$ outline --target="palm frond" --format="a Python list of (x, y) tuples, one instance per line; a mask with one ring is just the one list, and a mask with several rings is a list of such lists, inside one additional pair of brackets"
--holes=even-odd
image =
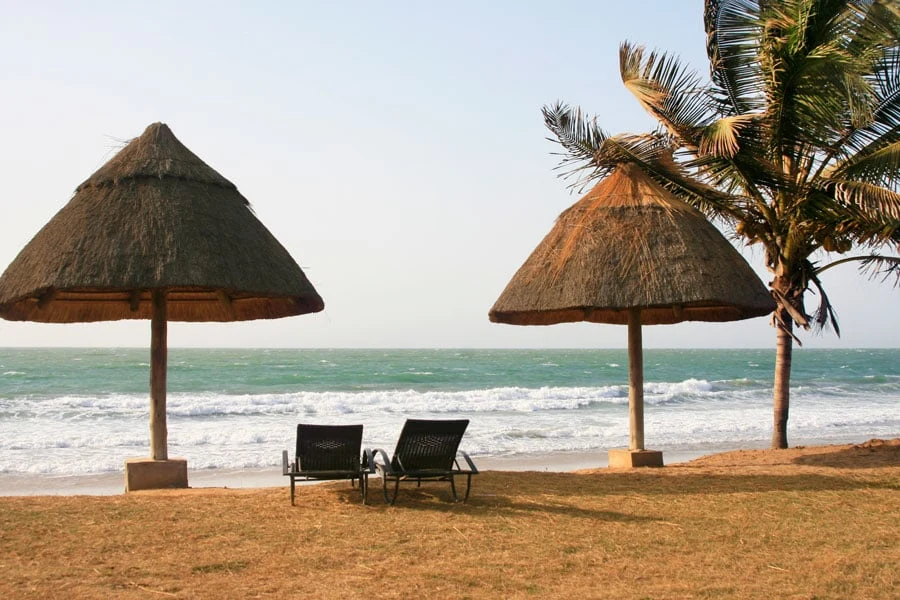
[(871, 279), (879, 279), (883, 282), (893, 279), (893, 285), (900, 288), (900, 257), (873, 256), (867, 258), (860, 267), (860, 271), (865, 274)]
[(762, 2), (751, 0), (706, 0), (704, 18), (711, 77), (720, 98), (731, 107), (729, 114), (741, 114), (764, 111), (765, 107), (765, 98), (761, 93), (762, 74), (759, 61), (759, 33), (765, 26), (760, 16)]
[[(777, 306), (785, 311), (797, 325), (807, 330), (810, 329), (809, 316), (806, 314), (803, 306), (798, 306), (782, 293), (775, 289), (771, 289), (773, 298), (776, 302)], [(775, 314), (780, 326), (786, 325), (780, 320), (779, 311), (775, 310)]]
[(647, 164), (660, 160), (660, 156), (671, 156), (672, 150), (670, 137), (661, 132), (641, 134), (620, 134), (611, 136), (598, 127), (596, 117), (589, 117), (583, 114), (580, 108), (572, 108), (560, 103), (543, 108), (545, 124), (556, 137), (549, 139), (560, 144), (564, 151), (555, 154), (563, 156), (557, 168), (562, 170), (560, 176), (564, 178), (576, 177), (570, 187), (580, 191), (589, 183), (606, 176), (618, 165), (626, 162), (630, 163)]
[(775, 155), (789, 157), (794, 165), (805, 164), (804, 170), (814, 179), (829, 167), (834, 157), (845, 159), (897, 126), (896, 102), (891, 98), (897, 89), (897, 38), (891, 32), (897, 29), (896, 18), (892, 23), (889, 11), (878, 10), (878, 3), (871, 0), (798, 0), (793, 2), (770, 3), (765, 13), (769, 14), (761, 60), (768, 75), (766, 82), (770, 105), (779, 109), (771, 114), (772, 150)]
[[(661, 103), (665, 98), (666, 94), (657, 83), (646, 79), (644, 75), (645, 53), (646, 49), (642, 46), (636, 46), (627, 41), (620, 44), (619, 55), (620, 74), (624, 84), (638, 99), (643, 106)], [(656, 52), (651, 52), (647, 58), (647, 63), (652, 64), (656, 63), (658, 58)]]
[[(821, 6), (812, 1), (761, 2), (760, 18), (765, 25), (759, 34), (759, 60), (762, 73), (762, 89), (766, 91), (768, 127), (771, 133), (769, 152), (774, 159), (785, 164), (785, 168), (801, 169), (800, 164), (805, 161), (800, 151), (805, 143), (817, 148), (823, 140), (832, 140), (840, 133), (834, 131), (835, 124), (842, 124), (843, 75), (847, 68), (829, 68), (828, 63), (834, 61), (837, 54), (831, 40), (824, 38), (822, 22)], [(812, 10), (814, 4), (820, 10)]]
[(754, 121), (755, 116), (746, 114), (727, 116), (719, 119), (710, 124), (702, 131), (699, 149), (699, 155), (706, 155), (710, 154), (719, 157), (732, 158), (737, 154), (741, 147), (742, 132)]
[(673, 56), (653, 51), (647, 54), (644, 48), (625, 42), (620, 47), (620, 70), (623, 83), (645, 109), (663, 124), (671, 134), (679, 139), (681, 145), (695, 149), (699, 147), (702, 128), (716, 118), (715, 105), (706, 93), (699, 76), (684, 66)]
[(867, 78), (872, 87), (876, 103), (872, 111), (871, 120), (858, 128), (848, 124), (846, 132), (829, 150), (829, 154), (840, 158), (848, 165), (857, 160), (879, 151), (885, 147), (900, 140), (900, 46), (885, 50), (880, 61), (875, 65)]
[(900, 184), (900, 125), (898, 125), (897, 134), (889, 137), (898, 138), (889, 143), (879, 140), (842, 163), (823, 173), (823, 178), (835, 181), (858, 181), (880, 186), (890, 189), (897, 189)]
[(848, 47), (856, 54), (860, 54), (873, 47), (886, 47), (894, 46), (900, 37), (900, 7), (895, 0), (852, 0), (847, 2), (849, 10), (854, 12), (854, 19), (844, 19), (851, 34), (846, 37)]
[(840, 184), (826, 182), (824, 186), (808, 190), (804, 195), (806, 200), (796, 206), (794, 216), (794, 230), (803, 231), (808, 238), (811, 250), (821, 247), (827, 251), (843, 253), (850, 251), (854, 246), (866, 246), (877, 249), (900, 243), (900, 218), (898, 214), (900, 195), (883, 188), (855, 182)]
[(636, 164), (659, 184), (680, 198), (712, 217), (733, 223), (744, 217), (744, 213), (751, 202), (742, 202), (733, 194), (721, 191), (704, 183), (688, 173), (672, 158), (673, 150), (670, 137), (661, 132), (641, 134), (619, 134), (611, 136), (596, 128), (596, 118), (584, 116), (580, 110), (558, 103), (544, 108), (545, 123), (564, 149), (562, 162), (556, 167), (564, 170), (560, 176), (577, 178), (570, 186), (580, 191), (589, 183), (606, 176), (618, 165), (624, 163)]
[(562, 170), (561, 177), (569, 177), (576, 174), (581, 176), (572, 187), (583, 186), (587, 181), (603, 177), (612, 170), (614, 164), (600, 164), (595, 159), (604, 142), (608, 139), (609, 135), (598, 126), (596, 117), (588, 118), (579, 107), (573, 108), (561, 102), (542, 107), (542, 111), (546, 127), (554, 134), (555, 138), (547, 138), (561, 145), (564, 151), (555, 153), (563, 157), (556, 168)]
[(900, 222), (900, 193), (887, 188), (860, 181), (846, 181), (832, 181), (835, 199), (844, 206), (852, 207), (861, 214), (873, 219), (877, 219), (881, 222)]
[(764, 161), (768, 144), (768, 135), (759, 113), (737, 114), (726, 110), (707, 87), (702, 87), (698, 76), (682, 66), (672, 57), (654, 52), (647, 54), (643, 48), (626, 43), (620, 47), (620, 67), (624, 82), (646, 109), (664, 125), (682, 150), (687, 151), (688, 169), (697, 168), (708, 183), (729, 193), (753, 197), (758, 205), (765, 202), (764, 193), (759, 190), (758, 182), (766, 182), (773, 187), (780, 183), (779, 173)]
[(818, 268), (816, 271), (817, 276), (825, 271), (840, 265), (852, 262), (859, 262), (859, 272), (866, 274), (871, 279), (880, 278), (883, 283), (893, 278), (895, 287), (900, 287), (900, 256), (874, 255), (862, 255), (843, 258)]
[(771, 161), (767, 160), (764, 151), (760, 150), (760, 143), (747, 136), (747, 129), (754, 126), (750, 125), (741, 132), (739, 152), (731, 157), (712, 154), (697, 155), (685, 161), (685, 168), (695, 173), (708, 184), (727, 192), (739, 195), (751, 197), (760, 205), (769, 203), (774, 199), (775, 191), (791, 185), (783, 173)]
[(813, 316), (813, 328), (816, 332), (820, 332), (824, 330), (830, 325), (838, 337), (840, 337), (840, 330), (835, 310), (826, 293), (822, 284), (817, 275), (813, 272), (810, 277), (810, 281), (814, 284), (819, 294), (820, 298), (819, 306)]

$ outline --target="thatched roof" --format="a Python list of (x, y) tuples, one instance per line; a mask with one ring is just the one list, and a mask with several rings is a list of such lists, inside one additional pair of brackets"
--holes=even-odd
[(513, 277), (489, 313), (490, 321), (523, 325), (538, 325), (582, 321), (622, 324), (628, 323), (628, 308), (641, 307), (641, 324), (669, 324), (684, 321), (729, 321), (765, 315), (775, 309), (770, 294), (745, 260), (702, 214), (670, 194), (635, 167), (624, 165), (600, 182), (587, 195), (559, 216), (557, 223)]
[(164, 123), (154, 123), (76, 189), (74, 197), (35, 235), (0, 277), (0, 316), (7, 319), (46, 322), (74, 322), (151, 318), (151, 290), (166, 290), (168, 321), (230, 321), (280, 317), (320, 311), (325, 304), (292, 257), (253, 214), (246, 199), (237, 191), (236, 187), (181, 144)]

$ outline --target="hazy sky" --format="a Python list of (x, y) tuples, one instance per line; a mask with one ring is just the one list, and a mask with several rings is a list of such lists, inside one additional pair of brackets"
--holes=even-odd
[[(618, 74), (618, 46), (624, 39), (673, 52), (705, 74), (702, 0), (389, 2), (4, 2), (0, 34), (0, 161), (5, 209), (0, 226), (0, 269), (4, 269), (34, 234), (70, 199), (76, 187), (150, 123), (164, 121), (187, 147), (236, 185), (265, 224), (297, 260), (326, 302), (325, 312), (286, 319), (228, 324), (169, 324), (170, 346), (307, 347), (626, 347), (626, 327), (583, 323), (542, 327), (490, 324), (486, 313), (515, 271), (552, 226), (557, 215), (578, 199), (553, 169), (559, 161), (542, 121), (541, 106), (560, 100), (583, 107), (610, 133), (651, 130), (655, 124), (623, 87)], [(899, 290), (861, 277), (850, 265), (825, 274), (824, 282), (839, 314), (844, 336), (801, 334), (806, 347), (895, 347), (900, 337)], [(147, 346), (150, 335), (149, 321), (64, 325), (0, 322), (0, 345)], [(774, 347), (775, 334), (766, 317), (733, 324), (685, 324), (644, 328), (645, 347)], [(759, 249), (742, 252), (767, 282)]]

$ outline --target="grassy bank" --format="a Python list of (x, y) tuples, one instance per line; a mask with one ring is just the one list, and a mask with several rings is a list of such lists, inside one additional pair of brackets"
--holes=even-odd
[(557, 597), (606, 598), (896, 598), (900, 593), (900, 440), (859, 445), (726, 453), (656, 470), (555, 473), (488, 471), (476, 477), (468, 504), (452, 504), (445, 485), (405, 486), (395, 507), (384, 506), (373, 479), (369, 506), (361, 505), (358, 493), (342, 482), (298, 488), (298, 505), (291, 508), (286, 487), (251, 490), (203, 489), (143, 492), (107, 497), (0, 497), (0, 595), (10, 598), (271, 598), (296, 597), (345, 598), (520, 598)]

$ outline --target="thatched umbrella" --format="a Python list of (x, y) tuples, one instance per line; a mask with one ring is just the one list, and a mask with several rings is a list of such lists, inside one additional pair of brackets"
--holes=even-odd
[(643, 375), (641, 325), (670, 324), (685, 321), (730, 321), (766, 315), (774, 310), (774, 301), (750, 266), (713, 225), (698, 211), (674, 197), (635, 166), (622, 165), (599, 183), (586, 196), (561, 214), (554, 227), (516, 273), (489, 312), (490, 321), (522, 325), (542, 325), (581, 321), (628, 325), (630, 372), (630, 452), (644, 451), (643, 428)]
[(296, 262), (256, 217), (238, 189), (179, 142), (165, 124), (154, 123), (77, 188), (73, 198), (34, 236), (0, 277), (0, 316), (10, 320), (63, 323), (129, 319), (151, 319), (151, 459), (167, 461), (166, 397), (167, 321), (218, 322), (276, 318), (321, 311), (325, 304)]

